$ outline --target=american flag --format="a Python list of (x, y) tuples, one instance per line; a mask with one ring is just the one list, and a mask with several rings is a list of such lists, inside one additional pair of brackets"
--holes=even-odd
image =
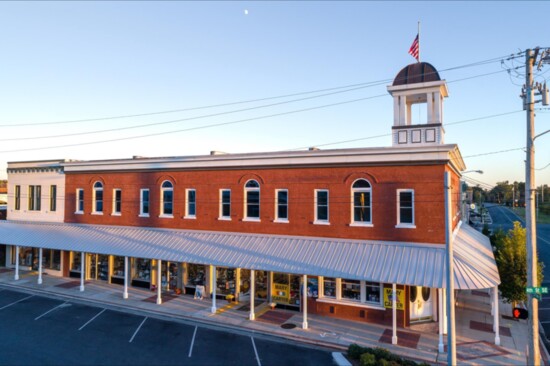
[(412, 44), (408, 52), (411, 56), (413, 56), (418, 62), (419, 60), (419, 36), (418, 33)]

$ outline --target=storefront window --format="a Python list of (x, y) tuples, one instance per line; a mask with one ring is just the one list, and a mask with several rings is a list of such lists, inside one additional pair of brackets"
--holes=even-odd
[(115, 277), (123, 278), (124, 277), (125, 265), (125, 258), (120, 256), (114, 256), (113, 259), (113, 271), (112, 276)]
[(90, 254), (90, 258), (89, 277), (91, 279), (108, 280), (109, 272), (109, 255), (94, 254)]
[(300, 276), (293, 275), (289, 274), (279, 273), (274, 273), (273, 277), (272, 292), (272, 297), (273, 301), (281, 304), (298, 305), (300, 304), (300, 296), (301, 292), (300, 281)]
[(134, 261), (134, 269), (133, 280), (143, 281), (146, 282), (150, 282), (151, 263), (151, 259), (136, 258)]
[[(19, 255), (18, 262), (19, 260), (19, 265), (24, 266), (29, 266), (29, 267), (33, 265), (33, 252), (32, 248), (23, 247), (19, 247)], [(13, 248), (13, 253), (15, 253), (17, 248), (13, 247)], [(15, 264), (15, 261), (13, 259), (12, 264)]]
[(174, 290), (177, 286), (178, 276), (178, 264), (175, 262), (170, 262), (168, 268), (169, 288)]
[(318, 277), (308, 277), (307, 284), (307, 296), (310, 297), (318, 297)]
[(361, 284), (359, 280), (341, 279), (341, 293), (342, 299), (352, 300), (357, 301), (361, 301)]
[(367, 282), (365, 283), (366, 287), (366, 301), (379, 304), (380, 302), (381, 297), (380, 296), (381, 292), (381, 288), (380, 283)]
[(206, 281), (205, 272), (205, 267), (204, 265), (192, 264), (188, 264), (188, 281), (187, 285), (189, 286), (204, 285)]
[(255, 271), (255, 297), (261, 299), (263, 299), (267, 298), (268, 292), (267, 294), (268, 284), (268, 272), (264, 271)]
[(244, 295), (248, 295), (250, 290), (250, 270), (246, 269), (241, 269), (240, 276), (240, 282), (239, 293), (243, 294)]
[(71, 271), (78, 272), (82, 271), (81, 270), (81, 252), (73, 252), (72, 255)]
[(323, 281), (323, 286), (324, 296), (327, 297), (335, 298), (336, 296), (336, 280), (335, 278), (325, 277)]
[(231, 294), (235, 294), (235, 269), (230, 268), (216, 267), (216, 277), (217, 293), (225, 295)]
[[(42, 266), (44, 269), (59, 270), (60, 270), (60, 265), (61, 251), (59, 250), (47, 249), (43, 249), (42, 262)], [(35, 255), (39, 255), (37, 254), (35, 253)]]

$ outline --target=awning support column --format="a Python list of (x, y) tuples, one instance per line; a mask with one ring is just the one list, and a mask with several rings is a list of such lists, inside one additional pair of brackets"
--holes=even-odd
[(443, 289), (438, 289), (438, 300), (439, 316), (438, 314), (439, 322), (439, 340), (438, 349), (439, 353), (444, 353), (444, 345), (443, 340), (444, 326), (445, 318), (443, 308), (444, 308)]
[(392, 344), (396, 345), (398, 340), (397, 335), (397, 315), (396, 311), (397, 309), (397, 296), (396, 285), (394, 282), (392, 285), (392, 326), (393, 330), (392, 335)]
[(20, 252), (19, 254), (20, 249), (19, 246), (15, 246), (16, 250), (15, 267), (15, 271), (14, 280), (19, 280), (19, 260)]
[(86, 265), (85, 267), (86, 261), (86, 256), (85, 252), (81, 252), (81, 276), (80, 291), (83, 292), (84, 290), (84, 285), (85, 273)]
[(39, 248), (39, 254), (38, 273), (38, 278), (37, 282), (38, 284), (42, 284), (43, 283), (42, 274), (42, 264), (43, 252), (43, 248)]
[(495, 345), (499, 346), (500, 345), (499, 324), (499, 305), (498, 290), (498, 286), (493, 287), (493, 302), (494, 316), (493, 314), (494, 320), (495, 344)]
[(250, 277), (250, 310), (249, 319), (251, 320), (255, 320), (254, 304), (255, 292), (255, 270), (251, 270)]
[(216, 307), (216, 299), (217, 279), (217, 271), (216, 266), (212, 266), (212, 306), (211, 311), (212, 313), (216, 313), (217, 308)]
[(158, 305), (162, 304), (162, 296), (161, 298), (162, 292), (162, 285), (161, 280), (162, 276), (161, 269), (162, 265), (162, 261), (160, 259), (158, 260), (157, 261), (157, 298), (156, 302)]
[(129, 275), (128, 266), (128, 258), (129, 257), (125, 256), (124, 265), (124, 282), (123, 299), (128, 299), (128, 279)]
[(307, 293), (307, 275), (303, 275), (302, 297), (303, 317), (303, 321), (302, 328), (304, 329), (308, 329), (307, 312), (307, 298), (308, 300)]

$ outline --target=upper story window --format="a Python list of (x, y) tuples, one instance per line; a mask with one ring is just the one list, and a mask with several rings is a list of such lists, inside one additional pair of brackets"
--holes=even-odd
[(149, 216), (150, 194), (149, 189), (141, 189), (140, 192), (140, 216), (147, 217)]
[(84, 211), (84, 191), (82, 188), (78, 188), (77, 190), (76, 188), (76, 208), (75, 213), (78, 214), (82, 214)]
[(410, 189), (397, 189), (397, 223), (396, 227), (409, 228), (415, 228), (414, 213), (414, 190)]
[(227, 189), (221, 189), (220, 192), (220, 206), (219, 219), (231, 220), (231, 190)]
[(21, 187), (20, 185), (16, 185), (15, 188), (15, 210), (20, 210), (21, 194)]
[(31, 211), (40, 211), (41, 209), (41, 186), (39, 185), (30, 185), (28, 191), (28, 210)]
[(114, 189), (113, 192), (113, 200), (112, 215), (121, 215), (122, 195), (122, 190), (120, 189)]
[(352, 224), (359, 225), (372, 225), (371, 208), (371, 186), (369, 182), (364, 179), (359, 179), (353, 183), (352, 188)]
[(329, 224), (329, 190), (315, 190), (315, 217), (314, 224)]
[(284, 189), (278, 189), (276, 191), (275, 214), (275, 222), (288, 222), (288, 190)]
[(259, 183), (255, 180), (248, 180), (245, 185), (245, 220), (260, 221), (260, 187)]
[(50, 210), (51, 212), (55, 212), (56, 210), (57, 190), (57, 186), (55, 185), (51, 185), (50, 188)]
[(164, 181), (161, 186), (161, 217), (173, 217), (173, 184), (169, 181)]
[(185, 218), (196, 218), (196, 190), (194, 189), (186, 189), (186, 203), (185, 214)]
[(93, 190), (93, 209), (92, 213), (95, 214), (102, 214), (103, 212), (103, 184), (99, 181), (94, 183)]

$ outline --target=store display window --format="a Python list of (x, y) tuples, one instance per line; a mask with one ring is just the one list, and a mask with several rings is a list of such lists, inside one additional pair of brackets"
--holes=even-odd
[(100, 254), (89, 254), (89, 278), (92, 279), (107, 281), (109, 280), (109, 256)]
[(308, 277), (307, 282), (307, 296), (310, 297), (318, 297), (319, 293), (318, 288), (319, 288), (318, 277)]
[(341, 293), (342, 299), (352, 300), (357, 301), (361, 301), (361, 284), (359, 280), (343, 279), (341, 281)]
[(300, 276), (282, 273), (273, 273), (272, 294), (272, 300), (279, 304), (284, 304), (293, 305), (297, 306), (300, 305), (300, 300), (301, 290), (300, 285), (301, 283)]
[(325, 297), (336, 298), (336, 279), (334, 278), (328, 277), (324, 277), (323, 282), (323, 294)]
[(133, 280), (145, 282), (150, 282), (151, 270), (151, 259), (135, 258), (134, 263)]
[(80, 273), (81, 271), (81, 252), (72, 252), (71, 254), (71, 258), (72, 257), (70, 270), (73, 272), (77, 272)]
[(206, 281), (205, 273), (206, 273), (204, 265), (192, 264), (188, 264), (188, 281), (187, 286), (205, 285)]
[(113, 259), (113, 268), (112, 277), (124, 278), (125, 268), (125, 257), (118, 256), (114, 256)]
[(235, 294), (236, 284), (235, 282), (236, 278), (236, 270), (232, 268), (216, 267), (216, 284), (217, 288), (216, 289), (217, 293), (224, 295)]

